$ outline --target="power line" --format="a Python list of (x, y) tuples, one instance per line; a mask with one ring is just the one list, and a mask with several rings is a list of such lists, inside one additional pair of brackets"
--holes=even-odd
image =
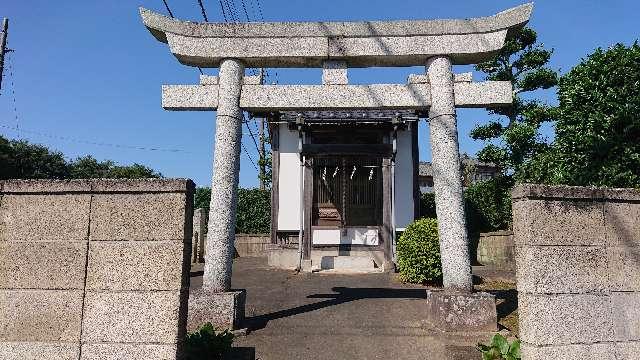
[(153, 151), (170, 152), (174, 152), (193, 153), (180, 149), (176, 149), (154, 148), (139, 146), (118, 144), (112, 143), (98, 142), (88, 141), (76, 138), (69, 137), (56, 135), (30, 130), (23, 129), (16, 127), (9, 126), (1, 124), (0, 123), (0, 127), (24, 133), (55, 139), (71, 142), (80, 143), (99, 146), (105, 146), (119, 148), (123, 148), (137, 150)]
[[(259, 152), (259, 147), (252, 130), (247, 120), (244, 112), (242, 112), (242, 122), (246, 125), (257, 152)], [(199, 5), (202, 13), (203, 18), (208, 22), (208, 17), (207, 19), (206, 11), (203, 5), (201, 0), (197, 0)], [(241, 140), (241, 144), (243, 149), (254, 166), (257, 171), (258, 169), (255, 162), (250, 156), (248, 151), (244, 145)], [(224, 15), (224, 7), (221, 7), (223, 13)], [(236, 16), (233, 14), (235, 13), (232, 9), (232, 16)], [(226, 22), (226, 17), (225, 20)]]
[(222, 13), (225, 23), (228, 22), (226, 13), (223, 5), (222, 0), (219, 0), (219, 2), (221, 9)]
[(251, 156), (250, 155), (243, 143), (241, 141), (241, 146), (246, 155), (252, 164), (256, 171), (259, 171), (257, 166), (255, 162)]
[(174, 18), (174, 16), (171, 10), (168, 5), (166, 0), (162, 0), (166, 9), (169, 14), (171, 18)]
[(201, 10), (202, 15), (206, 23), (207, 21), (208, 23), (208, 17), (207, 19), (206, 11), (203, 4), (202, 0), (197, 0), (198, 3)]

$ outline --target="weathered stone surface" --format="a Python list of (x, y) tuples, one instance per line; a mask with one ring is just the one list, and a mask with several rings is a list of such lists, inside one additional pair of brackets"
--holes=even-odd
[(2, 192), (10, 194), (40, 194), (45, 193), (49, 194), (60, 193), (81, 193), (90, 192), (92, 184), (94, 180), (83, 179), (69, 180), (48, 180), (44, 179), (32, 180), (10, 180), (12, 179), (3, 181)]
[(168, 110), (204, 111), (208, 111), (217, 109), (218, 105), (219, 89), (218, 85), (195, 86), (191, 85), (162, 85), (162, 105), (163, 109)]
[(615, 337), (617, 341), (640, 341), (640, 292), (631, 292), (627, 293), (617, 292), (611, 293), (611, 297)]
[(7, 360), (77, 360), (79, 355), (79, 344), (75, 343), (58, 343), (36, 342), (0, 342), (0, 359)]
[(128, 241), (106, 242), (90, 242), (87, 279), (87, 289), (94, 290), (175, 290), (188, 285), (188, 271), (182, 268), (184, 263), (188, 264), (189, 243), (174, 241)]
[(375, 268), (375, 262), (368, 256), (343, 256), (323, 256), (319, 263), (319, 268), (323, 270), (333, 270), (347, 272), (380, 272), (381, 269)]
[(183, 193), (190, 192), (195, 190), (195, 185), (191, 179), (181, 179), (180, 178), (170, 179), (144, 178), (146, 179), (96, 179), (92, 180), (92, 191), (99, 193), (163, 193), (167, 192), (172, 193)]
[(132, 292), (99, 292), (87, 291), (85, 299), (82, 342), (150, 343), (173, 344), (177, 343), (181, 337), (179, 324), (181, 315), (180, 308), (180, 291)]
[(453, 78), (450, 59), (444, 57), (435, 57), (427, 62), (432, 104), (429, 110), (429, 123), (432, 154), (432, 163), (434, 171), (434, 188), (436, 203), (436, 212), (439, 220), (438, 229), (442, 261), (443, 281), (445, 288), (456, 288), (467, 291), (471, 291), (472, 283), (470, 259), (467, 236), (463, 197), (462, 179), (455, 108)]
[(245, 313), (246, 290), (235, 290), (227, 292), (210, 292), (203, 289), (191, 289), (189, 298), (187, 330), (192, 331), (196, 329), (206, 322), (211, 322), (215, 327), (234, 329), (240, 329), (244, 321)]
[(616, 348), (616, 360), (633, 360), (637, 359), (638, 355), (640, 352), (640, 341), (630, 341), (628, 342), (622, 342), (616, 343), (615, 350)]
[(348, 59), (350, 66), (396, 66), (403, 64), (420, 65), (419, 58), (423, 59), (435, 56), (449, 55), (457, 63), (473, 63), (476, 59), (484, 57), (477, 54), (486, 51), (492, 52), (499, 49), (503, 46), (507, 33), (506, 29), (489, 33), (424, 35), (419, 35), (407, 37), (380, 36), (372, 37), (328, 37), (328, 58)]
[(192, 231), (193, 233), (192, 241), (192, 245), (195, 249), (197, 246), (197, 252), (191, 255), (195, 261), (193, 262), (204, 262), (205, 250), (206, 246), (206, 212), (203, 208), (199, 208), (194, 210)]
[(517, 285), (519, 293), (539, 293), (558, 294), (600, 292), (609, 292), (609, 276), (611, 272), (608, 263), (607, 248), (598, 246), (520, 246), (517, 252), (518, 262), (517, 273)]
[(616, 357), (615, 350), (615, 346), (613, 343), (583, 344), (555, 346), (542, 346), (544, 347), (533, 346), (525, 343), (521, 345), (522, 359), (529, 359), (534, 360), (538, 359), (561, 360), (582, 360), (587, 359), (610, 360), (620, 360)]
[(640, 247), (613, 246), (615, 247), (607, 247), (610, 277), (610, 282), (609, 286), (612, 291), (640, 291)]
[(82, 290), (0, 290), (0, 342), (78, 342), (80, 335), (82, 307)]
[(571, 200), (569, 199), (580, 200), (603, 200), (605, 191), (603, 188), (560, 185), (523, 184), (520, 184), (513, 188), (511, 194), (513, 200), (526, 199), (547, 199), (549, 200), (558, 199)]
[(625, 246), (633, 246), (640, 247), (640, 203), (620, 202), (608, 202), (604, 204), (606, 230), (606, 234), (610, 243)]
[(213, 76), (202, 74), (200, 76), (200, 85), (218, 85), (219, 80), (218, 76)]
[[(141, 13), (144, 24), (159, 41), (168, 43), (172, 51), (182, 63), (195, 66), (216, 66), (223, 58), (238, 58), (253, 67), (317, 66), (331, 55), (350, 54), (344, 59), (359, 66), (375, 66), (380, 60), (371, 54), (378, 49), (397, 66), (419, 65), (424, 60), (425, 46), (437, 46), (435, 55), (444, 54), (452, 55), (455, 63), (479, 62), (490, 57), (492, 53), (502, 47), (507, 30), (520, 27), (527, 23), (533, 7), (529, 4), (507, 10), (490, 17), (460, 20), (421, 20), (346, 22), (303, 22), (249, 23), (218, 24), (212, 23), (203, 24), (174, 20), (142, 8)], [(348, 52), (330, 53), (328, 42), (335, 39), (360, 40), (357, 46), (351, 45)], [(501, 42), (495, 43), (487, 40), (487, 36), (495, 33), (502, 34)], [(403, 41), (408, 43), (413, 40), (418, 45), (402, 47), (394, 43)], [(448, 38), (465, 36), (476, 40), (452, 41)], [(476, 52), (471, 56), (464, 56), (471, 52), (463, 44), (467, 45)], [(420, 38), (434, 38), (430, 41), (420, 42)], [(305, 45), (304, 40), (313, 40), (312, 45)]]
[(91, 214), (90, 240), (176, 240), (183, 241), (191, 237), (185, 233), (185, 194), (175, 193), (142, 194), (95, 194), (93, 200)]
[(533, 200), (526, 201), (514, 201), (513, 206), (513, 230), (515, 235), (514, 239), (516, 244), (531, 245), (574, 245), (578, 246), (593, 245), (603, 246), (607, 244), (607, 239), (604, 232), (605, 224), (603, 212), (603, 206), (602, 202), (586, 201)]
[(453, 293), (445, 291), (426, 291), (427, 313), (427, 320), (439, 330), (447, 332), (495, 332), (497, 329), (497, 317), (495, 300), (495, 296), (485, 293)]
[(579, 295), (532, 295), (520, 293), (518, 299), (520, 333), (522, 341), (536, 346), (549, 345), (559, 345), (577, 343), (587, 344), (611, 341), (614, 339), (613, 323), (611, 315), (613, 311), (610, 296), (585, 294)]
[(296, 249), (271, 249), (268, 253), (268, 265), (272, 267), (284, 269), (294, 270), (297, 268), (299, 261), (299, 254)]
[(91, 195), (80, 195), (76, 194), (68, 195), (29, 195), (5, 194), (2, 198), (2, 206), (0, 210), (0, 241), (77, 241), (86, 240), (89, 224), (89, 210)]
[(216, 132), (209, 218), (208, 223), (206, 257), (203, 280), (203, 287), (208, 290), (222, 292), (230, 289), (234, 246), (240, 160), (243, 115), (239, 105), (244, 69), (243, 64), (236, 60), (225, 60), (221, 65), (219, 73), (221, 95), (219, 100), (220, 104), (216, 117)]
[(107, 344), (82, 344), (82, 356), (79, 360), (175, 360), (177, 353), (177, 345), (151, 344), (134, 344), (111, 343)]
[(323, 61), (322, 82), (323, 85), (344, 85), (348, 84), (347, 63), (344, 61)]
[(515, 247), (513, 239), (513, 233), (510, 231), (496, 231), (498, 232), (481, 233), (479, 237), (477, 252), (477, 260), (480, 264), (491, 267), (496, 269), (511, 270), (515, 269)]
[(9, 241), (0, 243), (0, 289), (84, 289), (85, 268), (87, 241), (71, 242), (44, 242)]
[[(427, 110), (431, 105), (431, 97), (429, 84), (384, 84), (360, 85), (243, 85), (240, 106), (247, 111), (301, 110), (308, 109), (318, 110), (339, 109), (422, 109)], [(458, 82), (454, 84), (456, 107), (479, 107), (507, 105), (511, 103), (512, 86), (509, 82), (495, 81), (472, 83)], [(211, 90), (216, 85), (164, 85), (163, 90), (163, 107), (168, 110), (216, 110), (218, 90)]]
[[(428, 74), (410, 74), (407, 79), (407, 83), (412, 84), (425, 84), (429, 83), (429, 79)], [(470, 71), (465, 73), (458, 73), (454, 74), (454, 82), (471, 82), (473, 78), (473, 75)]]

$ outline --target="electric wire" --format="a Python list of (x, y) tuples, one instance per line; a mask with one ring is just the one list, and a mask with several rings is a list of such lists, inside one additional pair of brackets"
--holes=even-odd
[[(244, 112), (242, 112), (242, 120), (248, 130), (256, 150), (259, 154), (259, 146), (254, 134), (247, 120)], [(244, 144), (241, 142), (242, 148), (251, 162), (255, 169), (258, 170), (257, 164), (250, 155)], [(203, 5), (202, 0), (197, 0), (200, 7), (204, 20), (208, 23), (208, 18), (206, 14), (206, 11)], [(222, 6), (221, 9), (224, 15), (224, 7)], [(232, 10), (232, 16), (236, 16), (234, 14), (234, 10)], [(223, 4), (220, 2), (221, 5)], [(226, 22), (226, 16), (225, 19)]]

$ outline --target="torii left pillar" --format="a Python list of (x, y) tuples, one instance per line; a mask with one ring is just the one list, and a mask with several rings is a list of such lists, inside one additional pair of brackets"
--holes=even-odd
[(246, 294), (244, 290), (231, 291), (231, 280), (234, 249), (236, 216), (242, 133), (242, 110), (239, 103), (244, 76), (244, 65), (239, 60), (226, 59), (221, 62), (219, 70), (219, 93), (216, 124), (214, 159), (205, 261), (202, 289), (190, 292), (188, 329), (192, 330), (209, 321), (216, 327), (239, 329), (243, 320)]

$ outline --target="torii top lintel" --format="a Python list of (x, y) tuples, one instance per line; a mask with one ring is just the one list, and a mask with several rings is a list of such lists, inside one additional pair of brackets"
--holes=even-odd
[(325, 60), (344, 60), (351, 67), (392, 66), (409, 66), (424, 65), (428, 58), (439, 55), (449, 56), (453, 64), (473, 64), (487, 60), (503, 47), (510, 32), (527, 24), (534, 4), (529, 3), (500, 12), (492, 16), (468, 19), (432, 20), (369, 21), (357, 22), (263, 22), (241, 23), (201, 23), (175, 20), (143, 8), (139, 9), (144, 24), (158, 40), (168, 44), (171, 51), (181, 63), (192, 66), (207, 67), (218, 67), (222, 59), (229, 58), (239, 59), (249, 67), (321, 67)]

